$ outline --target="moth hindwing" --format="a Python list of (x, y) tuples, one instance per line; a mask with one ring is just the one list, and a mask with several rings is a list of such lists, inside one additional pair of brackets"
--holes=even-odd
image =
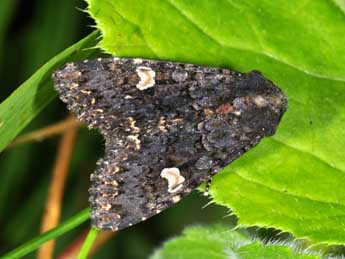
[(244, 74), (226, 69), (179, 63), (148, 60), (119, 58), (107, 58), (67, 64), (52, 75), (61, 99), (74, 114), (90, 128), (98, 128), (105, 139), (105, 156), (98, 161), (96, 171), (91, 175), (92, 185), (89, 191), (92, 211), (91, 216), (92, 224), (98, 228), (106, 230), (118, 230), (145, 220), (174, 204), (203, 182), (209, 179), (228, 164), (256, 145), (262, 137), (274, 134), (281, 117), (287, 108), (287, 100), (282, 91), (258, 72), (252, 72)]

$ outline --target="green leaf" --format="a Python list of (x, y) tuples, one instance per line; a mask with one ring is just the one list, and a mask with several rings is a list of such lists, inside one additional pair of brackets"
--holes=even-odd
[(316, 243), (345, 244), (345, 194), (343, 186), (345, 179), (345, 158), (343, 148), (345, 144), (345, 72), (345, 22), (345, 3), (340, 0), (287, 1), (283, 0), (254, 0), (250, 1), (236, 0), (193, 0), (189, 1), (177, 0), (150, 0), (142, 1), (120, 0), (88, 0), (90, 12), (104, 36), (100, 44), (103, 49), (115, 55), (173, 60), (232, 68), (240, 71), (259, 70), (283, 89), (289, 98), (289, 107), (275, 136), (266, 140), (214, 178), (211, 193), (215, 201), (231, 208), (238, 217), (240, 226), (255, 225), (273, 227), (292, 232), (297, 238), (308, 238)]
[(97, 38), (100, 34), (96, 31), (65, 50), (53, 58), (43, 66), (34, 74), (11, 94), (7, 99), (0, 104), (0, 153), (4, 148), (29, 122), (56, 96), (56, 92), (52, 86), (51, 73), (66, 62), (79, 59), (83, 59), (89, 57), (97, 51), (94, 46), (97, 42)]
[(254, 258), (275, 259), (316, 259), (321, 257), (301, 252), (297, 252), (292, 249), (294, 245), (290, 244), (290, 246), (277, 243), (264, 245), (260, 242), (251, 240), (246, 236), (240, 233), (222, 226), (216, 226), (214, 227), (197, 227), (187, 228), (181, 236), (166, 242), (161, 249), (155, 252), (151, 259), (173, 259), (177, 258), (182, 259), (186, 258), (191, 259), (226, 259), (233, 258), (250, 259)]
[(53, 229), (48, 231), (41, 235), (33, 239), (22, 245), (10, 252), (0, 257), (0, 259), (15, 259), (20, 258), (30, 253), (35, 250), (43, 244), (49, 240), (54, 239), (63, 234), (75, 228), (84, 222), (89, 219), (90, 210), (91, 209), (87, 208), (60, 225)]

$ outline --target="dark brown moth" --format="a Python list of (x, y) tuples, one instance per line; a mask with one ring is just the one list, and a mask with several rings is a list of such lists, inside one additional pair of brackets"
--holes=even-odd
[(67, 64), (60, 70), (53, 73), (53, 80), (62, 100), (73, 113), (90, 128), (98, 128), (105, 139), (105, 155), (98, 161), (96, 170), (91, 176), (92, 185), (89, 191), (92, 211), (91, 215), (92, 225), (104, 230), (119, 230), (142, 221), (173, 205), (203, 182), (210, 180), (212, 176), (241, 155), (258, 144), (261, 138), (274, 134), (281, 118), (287, 107), (287, 99), (282, 91), (258, 72), (244, 74), (226, 69), (171, 62), (121, 58), (106, 58)]

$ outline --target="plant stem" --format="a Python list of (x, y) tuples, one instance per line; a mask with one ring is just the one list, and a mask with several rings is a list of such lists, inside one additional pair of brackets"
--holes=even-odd
[(74, 118), (70, 117), (58, 123), (46, 127), (42, 129), (36, 130), (32, 132), (22, 135), (16, 138), (12, 143), (7, 146), (7, 148), (11, 148), (17, 145), (35, 141), (40, 141), (48, 137), (49, 137), (62, 133), (68, 128), (73, 128), (82, 125), (82, 123)]
[(93, 227), (92, 226), (85, 241), (81, 249), (77, 259), (86, 259), (90, 250), (91, 250), (93, 243), (94, 243), (99, 232), (99, 230)]
[[(49, 188), (48, 197), (46, 201), (46, 206), (41, 225), (41, 232), (45, 232), (57, 226), (59, 223), (61, 213), (62, 201), (64, 190), (65, 185), (68, 174), (68, 170), (72, 155), (73, 148), (75, 144), (75, 142), (77, 131), (77, 126), (65, 128), (65, 130), (60, 141), (57, 154), (52, 177)], [(37, 259), (52, 259), (54, 254), (55, 240), (51, 240), (45, 244), (40, 247), (38, 251)]]

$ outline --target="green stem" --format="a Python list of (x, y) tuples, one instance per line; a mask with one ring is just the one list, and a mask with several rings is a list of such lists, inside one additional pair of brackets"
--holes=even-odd
[(61, 235), (73, 229), (84, 222), (89, 219), (90, 210), (91, 209), (87, 208), (57, 227), (27, 242), (10, 252), (0, 257), (0, 259), (15, 259), (20, 258), (26, 255), (35, 250), (44, 243)]
[(99, 232), (99, 230), (93, 227), (90, 230), (86, 239), (84, 242), (77, 259), (86, 259), (89, 252), (92, 247), (93, 244), (96, 239), (97, 236)]

